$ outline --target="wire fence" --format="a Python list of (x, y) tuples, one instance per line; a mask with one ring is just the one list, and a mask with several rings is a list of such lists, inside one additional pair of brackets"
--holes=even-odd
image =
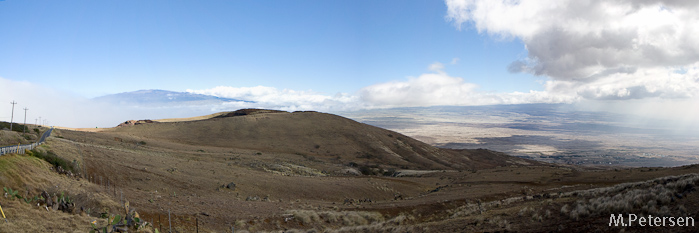
[(0, 147), (0, 155), (8, 154), (9, 153), (24, 154), (26, 149), (27, 150), (31, 150), (40, 145), (44, 143), (46, 138), (50, 135), (53, 129), (53, 128), (48, 129), (37, 142), (29, 144), (10, 146)]

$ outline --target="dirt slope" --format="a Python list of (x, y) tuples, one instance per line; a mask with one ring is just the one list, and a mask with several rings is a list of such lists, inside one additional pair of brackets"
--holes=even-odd
[(336, 115), (314, 112), (288, 112), (244, 109), (218, 116), (214, 118), (196, 121), (155, 123), (116, 128), (112, 132), (138, 137), (167, 140), (173, 142), (194, 145), (247, 149), (269, 152), (280, 152), (311, 156), (322, 160), (349, 161), (360, 164), (375, 164), (390, 168), (409, 169), (465, 169), (486, 168), (517, 163), (527, 163), (527, 161), (486, 150), (448, 150), (440, 149), (398, 133), (361, 123)]

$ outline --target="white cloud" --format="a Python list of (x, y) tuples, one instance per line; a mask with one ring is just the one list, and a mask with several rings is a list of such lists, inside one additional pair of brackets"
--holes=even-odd
[(195, 90), (188, 89), (187, 92), (236, 99), (251, 102), (245, 103), (241, 102), (229, 103), (214, 107), (213, 110), (224, 111), (230, 110), (236, 107), (268, 108), (292, 111), (298, 110), (341, 111), (374, 108), (409, 107), (448, 105), (468, 106), (475, 105), (542, 103), (571, 103), (576, 101), (576, 96), (543, 91), (538, 91), (503, 93), (491, 93), (479, 91), (479, 85), (467, 82), (462, 77), (453, 77), (444, 71), (445, 67), (443, 63), (435, 62), (427, 67), (430, 72), (422, 74), (417, 77), (409, 77), (404, 80), (379, 83), (362, 88), (353, 94), (343, 93), (332, 95), (310, 91), (301, 91), (262, 86), (250, 87), (241, 87), (219, 86), (211, 89)]
[(657, 97), (685, 96), (688, 88), (672, 86), (682, 85), (677, 79), (689, 86), (697, 86), (697, 79), (680, 75), (666, 75), (677, 69), (695, 69), (699, 60), (699, 15), (699, 1), (605, 1), (601, 0), (583, 1), (568, 0), (552, 1), (525, 0), (515, 1), (464, 0), (446, 0), (448, 9), (446, 18), (454, 23), (458, 28), (473, 27), (482, 33), (504, 38), (517, 38), (524, 42), (529, 55), (526, 59), (514, 61), (508, 68), (511, 72), (528, 72), (549, 77), (557, 81), (571, 82), (574, 89), (589, 88), (582, 93), (584, 97), (597, 98), (605, 96), (613, 96), (635, 98), (634, 92), (641, 96)]
[(446, 0), (447, 9), (446, 20), (453, 22), (458, 29), (474, 29), (497, 38), (522, 40), (528, 52), (527, 58), (513, 61), (507, 68), (509, 72), (526, 72), (551, 78), (544, 83), (545, 91), (540, 94), (556, 99), (570, 100), (590, 105), (613, 106), (609, 109), (691, 123), (699, 126), (699, 110), (695, 110), (699, 103), (699, 15), (699, 1), (649, 0), (638, 1), (630, 0), (592, 0), (588, 1), (566, 0), (545, 1), (533, 0)]
[[(177, 103), (146, 107), (128, 106), (111, 106), (94, 102), (88, 99), (74, 96), (30, 83), (13, 81), (0, 78), (0, 85), (7, 88), (5, 92), (0, 92), (0, 98), (8, 101), (15, 100), (20, 103), (15, 110), (15, 119), (22, 119), (18, 109), (25, 107), (30, 108), (28, 122), (39, 116), (51, 120), (52, 124), (71, 127), (110, 127), (129, 119), (153, 119), (195, 116), (244, 108), (266, 108), (290, 111), (303, 110), (312, 110), (328, 112), (377, 108), (434, 106), (439, 105), (471, 106), (476, 105), (547, 103), (575, 103), (581, 101), (588, 105), (593, 102), (584, 100), (604, 100), (606, 108), (614, 110), (624, 109), (627, 113), (650, 114), (662, 118), (681, 116), (683, 121), (699, 125), (696, 121), (699, 111), (687, 106), (697, 106), (699, 97), (695, 94), (699, 89), (699, 85), (683, 85), (689, 82), (699, 83), (699, 68), (695, 68), (665, 73), (663, 69), (654, 70), (634, 79), (630, 79), (623, 74), (615, 74), (607, 78), (585, 83), (567, 80), (550, 80), (544, 83), (545, 91), (498, 93), (480, 91), (478, 85), (448, 74), (441, 63), (435, 63), (427, 67), (432, 71), (414, 77), (367, 86), (353, 94), (341, 93), (332, 95), (311, 91), (301, 91), (262, 86), (250, 87), (227, 87), (223, 86), (202, 90), (187, 90), (188, 92), (243, 100), (238, 102), (227, 102), (202, 106), (182, 106)], [(0, 110), (0, 117), (7, 116), (5, 121), (9, 120), (10, 104)], [(638, 100), (645, 98), (655, 98), (651, 104), (644, 105)], [(662, 103), (683, 111), (673, 111), (667, 107), (661, 108)], [(679, 101), (664, 101), (659, 98), (671, 99), (684, 98)], [(660, 114), (651, 109), (663, 109)], [(639, 109), (632, 111), (628, 109), (633, 106)], [(626, 101), (633, 104), (625, 105)]]
[(187, 92), (223, 97), (256, 102), (254, 103), (249, 103), (244, 107), (267, 108), (271, 108), (290, 111), (303, 110), (333, 111), (354, 109), (360, 107), (356, 97), (345, 93), (338, 93), (334, 95), (329, 95), (311, 91), (299, 91), (287, 89), (280, 90), (274, 87), (259, 86), (253, 87), (239, 87), (219, 86), (214, 88), (201, 90), (194, 90), (188, 89)]
[(618, 73), (610, 75), (606, 77), (589, 82), (583, 82), (556, 80), (550, 81), (545, 84), (547, 90), (553, 93), (570, 93), (578, 95), (586, 99), (597, 100), (616, 100), (657, 98), (666, 99), (679, 99), (699, 97), (699, 65), (682, 73), (672, 72), (664, 68), (646, 69), (633, 73)]
[(452, 105), (462, 105), (467, 102), (472, 101), (470, 97), (478, 86), (471, 83), (466, 83), (462, 78), (456, 77), (452, 77), (438, 69), (435, 64), (430, 66), (430, 70), (437, 71), (434, 73), (423, 74), (416, 78), (410, 78), (406, 81), (398, 82), (398, 81), (376, 84), (363, 88), (358, 92), (362, 100), (375, 106), (387, 107), (408, 106)]
[(444, 70), (444, 66), (443, 64), (439, 62), (432, 63), (434, 64), (429, 65), (428, 69), (431, 71), (438, 72), (442, 72), (443, 68)]
[[(291, 111), (300, 110), (341, 111), (374, 108), (413, 107), (419, 107), (445, 105), (468, 106), (477, 105), (544, 103), (571, 103), (579, 100), (579, 96), (564, 92), (560, 93), (553, 91), (538, 91), (503, 93), (493, 93), (480, 91), (477, 84), (467, 82), (462, 77), (453, 77), (444, 71), (445, 65), (439, 62), (434, 62), (427, 67), (430, 72), (422, 74), (417, 77), (409, 77), (404, 80), (399, 80), (375, 84), (362, 88), (353, 94), (341, 93), (333, 95), (310, 91), (300, 91), (263, 86), (249, 87), (241, 87), (219, 86), (211, 89), (195, 90), (188, 89), (187, 92), (248, 101), (255, 103), (229, 103), (213, 108), (222, 111), (233, 109), (231, 105), (239, 107), (268, 108)], [(459, 60), (453, 59), (452, 64)], [(549, 84), (552, 88), (555, 84)]]
[[(27, 123), (34, 124), (36, 119), (48, 120), (48, 124), (66, 127), (113, 127), (124, 121), (132, 119), (154, 119), (187, 117), (211, 114), (217, 110), (224, 111), (234, 110), (244, 106), (235, 106), (235, 102), (227, 106), (219, 105), (195, 106), (173, 106), (144, 107), (115, 105), (110, 105), (29, 82), (16, 81), (0, 78), (0, 85), (3, 89), (0, 93), (0, 99), (4, 104), (0, 105), (0, 121), (11, 121), (12, 109), (11, 101), (16, 101), (14, 112), (14, 122), (22, 123), (24, 119), (24, 107), (28, 108), (27, 115)], [(248, 103), (237, 103), (243, 105)]]
[(380, 108), (399, 107), (434, 106), (439, 105), (456, 105), (460, 106), (477, 105), (510, 104), (535, 103), (569, 103), (575, 101), (576, 97), (562, 94), (552, 94), (548, 92), (532, 91), (526, 93), (522, 92), (504, 93), (492, 93), (482, 92), (478, 90), (478, 85), (466, 82), (463, 78), (457, 77), (453, 77), (443, 71), (444, 66), (440, 63), (434, 63), (428, 67), (433, 73), (422, 74), (416, 78), (412, 77), (405, 81), (396, 81), (377, 84), (362, 88), (359, 92), (360, 99), (368, 106)]

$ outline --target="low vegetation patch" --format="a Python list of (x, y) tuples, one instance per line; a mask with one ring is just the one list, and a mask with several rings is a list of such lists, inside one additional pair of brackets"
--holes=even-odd
[(359, 165), (358, 168), (359, 172), (360, 172), (364, 175), (376, 175), (391, 176), (395, 176), (397, 173), (395, 168), (390, 168), (386, 169), (378, 165)]
[(77, 167), (77, 161), (70, 162), (60, 157), (51, 151), (46, 151), (34, 149), (30, 151), (27, 149), (26, 154), (42, 159), (51, 164), (58, 170), (69, 171), (73, 174), (75, 174)]

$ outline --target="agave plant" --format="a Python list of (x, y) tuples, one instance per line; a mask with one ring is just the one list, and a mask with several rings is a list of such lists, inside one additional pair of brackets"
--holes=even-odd
[[(93, 229), (89, 233), (99, 233), (126, 232), (130, 229), (138, 230), (144, 228), (149, 224), (146, 222), (141, 220), (139, 214), (133, 209), (129, 209), (129, 202), (127, 201), (124, 205), (125, 214), (123, 219), (121, 215), (111, 215), (107, 216), (107, 226), (101, 227), (96, 225), (97, 221), (96, 220), (91, 223)], [(159, 233), (158, 229), (154, 229), (156, 233)]]
[(24, 197), (26, 198), (23, 198), (26, 203), (29, 204), (32, 202), (33, 202), (39, 199), (39, 197), (38, 196), (34, 196), (34, 197), (30, 199), (31, 198)]
[(10, 197), (13, 201), (15, 197), (18, 198), (22, 199), (22, 196), (18, 194), (18, 190), (12, 190), (11, 188), (3, 187), (3, 189), (7, 198), (9, 194), (9, 199)]
[(94, 220), (91, 224), (93, 228), (90, 232), (91, 233), (99, 233), (101, 232), (106, 233), (117, 232), (117, 231), (121, 232), (125, 232), (127, 230), (126, 228), (116, 227), (121, 224), (120, 223), (122, 220), (120, 215), (110, 215), (112, 216), (108, 216), (108, 218), (107, 225), (103, 227), (99, 227), (96, 225), (97, 221), (98, 220)]

